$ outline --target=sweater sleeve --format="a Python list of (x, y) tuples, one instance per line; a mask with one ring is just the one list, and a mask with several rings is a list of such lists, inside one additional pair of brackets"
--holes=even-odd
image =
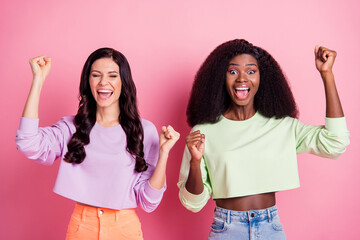
[(71, 126), (71, 124), (73, 117), (65, 117), (55, 124), (51, 126), (47, 127), (39, 128), (39, 118), (30, 118), (22, 117), (20, 121), (20, 126), (16, 133), (15, 141), (17, 146), (17, 150), (23, 153), (27, 158), (32, 159), (37, 162), (46, 165), (50, 165), (60, 156), (62, 156), (64, 149), (64, 147), (70, 139), (72, 135), (71, 130), (75, 126)]
[(349, 133), (347, 129), (345, 118), (341, 117), (342, 118), (325, 118), (325, 126), (316, 126), (308, 125), (296, 120), (295, 124), (295, 128), (296, 144), (297, 153), (311, 153), (322, 157), (336, 159), (345, 151), (350, 142), (349, 139)]
[(207, 202), (210, 198), (212, 191), (212, 189), (210, 181), (203, 156), (200, 165), (201, 169), (201, 173), (204, 186), (203, 192), (200, 194), (193, 194), (187, 191), (185, 185), (189, 174), (190, 166), (191, 155), (187, 147), (185, 147), (183, 158), (181, 166), (179, 180), (177, 184), (179, 188), (179, 198), (184, 207), (193, 212), (198, 212), (205, 206)]
[(146, 171), (142, 172), (137, 182), (134, 187), (136, 198), (137, 204), (141, 206), (145, 212), (151, 212), (155, 210), (162, 200), (163, 194), (166, 189), (166, 181), (163, 189), (155, 189), (150, 185), (149, 181), (155, 169), (158, 160), (159, 154), (159, 137), (156, 129), (154, 125), (147, 121), (146, 132), (144, 127), (144, 157), (146, 161), (148, 168)]

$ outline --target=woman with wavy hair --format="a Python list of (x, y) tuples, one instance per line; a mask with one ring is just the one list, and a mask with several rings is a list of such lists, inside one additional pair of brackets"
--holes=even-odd
[(46, 165), (51, 165), (57, 157), (62, 159), (54, 189), (56, 193), (77, 202), (69, 224), (66, 239), (142, 239), (142, 234), (140, 222), (134, 209), (139, 205), (147, 212), (151, 212), (159, 205), (166, 187), (165, 180), (165, 173), (168, 156), (170, 150), (179, 138), (179, 134), (170, 126), (163, 126), (159, 137), (155, 126), (149, 121), (139, 117), (136, 101), (136, 89), (131, 74), (129, 63), (123, 54), (111, 48), (102, 48), (93, 52), (86, 61), (81, 75), (80, 90), (80, 101), (78, 111), (75, 117), (71, 116), (65, 117), (55, 124), (49, 127), (39, 128), (38, 109), (41, 89), (51, 67), (51, 59), (43, 56), (31, 59), (30, 63), (33, 74), (33, 81), (16, 136), (17, 148), (29, 158)]
[(344, 151), (349, 143), (349, 136), (343, 112), (336, 88), (332, 68), (337, 53), (324, 47), (315, 47), (315, 63), (324, 83), (326, 98), (326, 111), (325, 126), (314, 126), (303, 123), (297, 119), (298, 111), (289, 85), (279, 65), (271, 55), (261, 48), (253, 45), (245, 40), (236, 39), (221, 44), (210, 54), (200, 68), (196, 75), (187, 109), (188, 124), (194, 128), (186, 138), (186, 146), (182, 163), (178, 185), (180, 189), (179, 196), (182, 203), (186, 208), (194, 212), (200, 211), (211, 196), (216, 201), (216, 206), (213, 221), (208, 239), (287, 239), (279, 219), (275, 198), (276, 192), (299, 187), (299, 182), (296, 153), (310, 153), (323, 157), (336, 159)]

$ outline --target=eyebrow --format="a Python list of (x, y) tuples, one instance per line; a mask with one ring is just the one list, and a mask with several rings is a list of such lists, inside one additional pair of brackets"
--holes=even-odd
[[(230, 62), (229, 66), (239, 66), (240, 68), (240, 65), (239, 64), (231, 63)], [(258, 66), (255, 64), (247, 64), (244, 66)]]
[[(109, 74), (113, 73), (120, 74), (116, 71), (112, 71), (108, 72)], [(101, 73), (101, 72), (97, 70), (93, 70), (90, 72), (96, 72)]]

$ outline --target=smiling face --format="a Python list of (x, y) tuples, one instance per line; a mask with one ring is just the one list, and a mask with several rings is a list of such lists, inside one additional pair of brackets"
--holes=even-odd
[(122, 85), (121, 81), (120, 72), (119, 66), (114, 62), (112, 58), (100, 58), (93, 63), (91, 67), (90, 72), (89, 82), (92, 94), (97, 104), (97, 108), (114, 108), (119, 109), (119, 99)]
[(230, 107), (244, 107), (248, 110), (255, 110), (254, 105), (254, 97), (258, 90), (260, 82), (260, 75), (257, 60), (252, 56), (248, 54), (242, 54), (236, 56), (230, 60), (226, 77), (226, 88), (232, 102)]

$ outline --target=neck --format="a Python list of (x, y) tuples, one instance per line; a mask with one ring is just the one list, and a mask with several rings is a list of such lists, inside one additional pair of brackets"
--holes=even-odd
[(246, 120), (250, 118), (255, 115), (256, 111), (254, 107), (255, 106), (234, 106), (232, 104), (224, 114), (224, 116), (228, 119), (237, 121), (241, 121)]
[(111, 107), (105, 108), (98, 107), (97, 109), (96, 116), (96, 122), (102, 126), (106, 127), (110, 127), (115, 126), (119, 124), (119, 119), (120, 111), (119, 107), (117, 107), (109, 108)]

